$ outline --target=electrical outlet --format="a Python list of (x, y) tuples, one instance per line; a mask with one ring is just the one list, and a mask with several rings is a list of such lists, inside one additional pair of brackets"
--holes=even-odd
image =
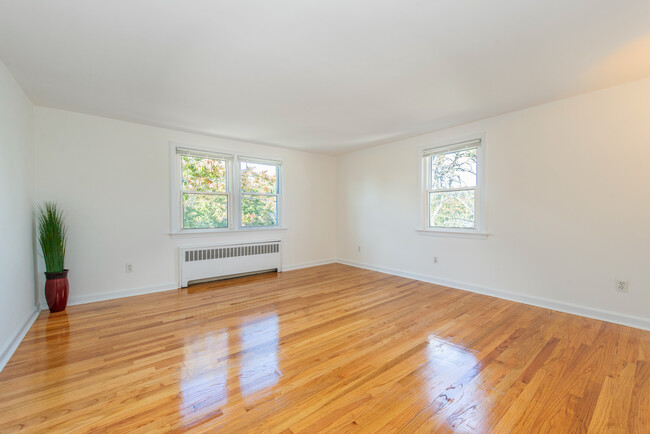
[(616, 291), (622, 293), (628, 293), (629, 287), (629, 285), (627, 281), (616, 281)]
[(433, 260), (434, 264), (438, 264), (438, 257), (434, 257)]
[(128, 273), (132, 273), (133, 271), (133, 265), (131, 264), (126, 264), (125, 268), (125, 272)]

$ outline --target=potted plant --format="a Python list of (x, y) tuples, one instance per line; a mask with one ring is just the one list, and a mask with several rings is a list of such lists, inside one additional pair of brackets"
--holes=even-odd
[(66, 245), (66, 236), (67, 230), (62, 213), (54, 202), (46, 202), (43, 206), (38, 208), (37, 215), (39, 234), (39, 243), (41, 247), (46, 267), (45, 277), (46, 275), (45, 294), (50, 312), (57, 312), (65, 310), (67, 303), (69, 293), (68, 270), (64, 268)]

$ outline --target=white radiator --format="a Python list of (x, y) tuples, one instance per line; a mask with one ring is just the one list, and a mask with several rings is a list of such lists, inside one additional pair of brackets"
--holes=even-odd
[(189, 283), (220, 279), (259, 272), (276, 270), (280, 272), (282, 267), (281, 252), (281, 241), (264, 241), (264, 242), (229, 244), (211, 246), (191, 247), (185, 247), (179, 248), (180, 268), (180, 277), (181, 287), (187, 287)]

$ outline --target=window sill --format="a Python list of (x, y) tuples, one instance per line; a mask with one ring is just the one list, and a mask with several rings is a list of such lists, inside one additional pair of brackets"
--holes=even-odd
[(483, 240), (488, 238), (488, 233), (473, 231), (464, 231), (427, 229), (416, 229), (416, 233), (417, 232), (422, 235), (445, 237), (462, 238), (479, 239)]
[(289, 228), (283, 227), (251, 227), (253, 228), (228, 229), (197, 229), (197, 230), (173, 232), (169, 233), (170, 236), (175, 238), (207, 236), (225, 234), (236, 233), (259, 232), (285, 231)]

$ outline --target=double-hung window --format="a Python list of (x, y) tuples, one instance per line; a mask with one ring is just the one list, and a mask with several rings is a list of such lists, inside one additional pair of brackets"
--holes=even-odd
[(174, 180), (172, 190), (172, 233), (239, 230), (258, 228), (278, 228), (281, 221), (281, 162), (272, 160), (259, 159), (230, 154), (191, 149), (172, 145), (172, 176)]
[(278, 226), (278, 204), (280, 191), (279, 186), (280, 165), (275, 162), (269, 162), (244, 158), (239, 158), (241, 221), (241, 227)]
[(231, 185), (232, 157), (183, 149), (178, 148), (177, 152), (180, 165), (180, 174), (182, 229), (201, 229), (228, 228), (230, 224), (230, 205), (232, 201)]
[(483, 146), (482, 139), (479, 138), (427, 149), (423, 151), (424, 196), (423, 200), (424, 210), (425, 230), (445, 232), (474, 233), (481, 233), (485, 231), (483, 212), (483, 197), (484, 179)]

